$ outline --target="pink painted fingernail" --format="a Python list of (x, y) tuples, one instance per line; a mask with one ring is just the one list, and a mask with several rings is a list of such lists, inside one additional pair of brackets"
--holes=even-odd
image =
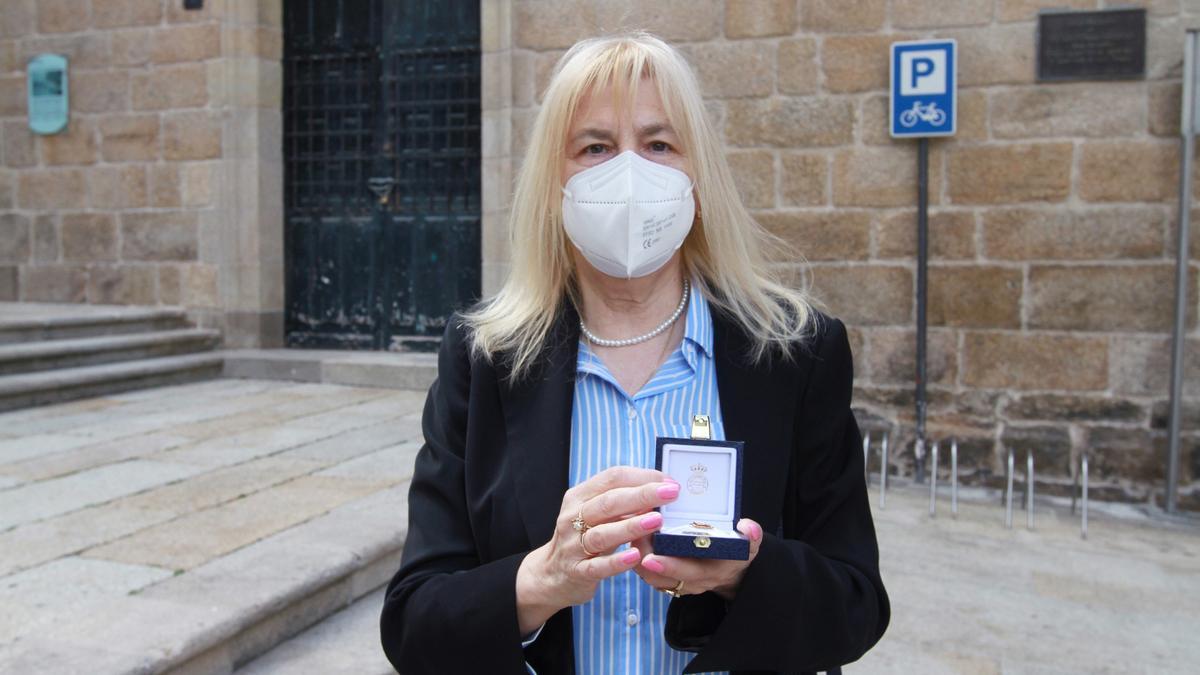
[(640, 558), (640, 552), (636, 549), (629, 549), (622, 554), (619, 558), (622, 563), (628, 565), (636, 563)]
[(657, 490), (658, 496), (663, 499), (673, 499), (678, 496), (680, 489), (679, 483), (670, 483), (660, 486)]
[(662, 563), (654, 559), (643, 559), (641, 565), (655, 573), (661, 573), (665, 571), (665, 568)]
[(752, 523), (752, 529), (755, 534), (754, 536), (756, 541), (762, 539), (763, 535), (763, 531), (760, 525), (756, 523)]
[(659, 512), (654, 512), (643, 517), (640, 522), (641, 526), (644, 530), (653, 530), (660, 526), (662, 522), (662, 516)]

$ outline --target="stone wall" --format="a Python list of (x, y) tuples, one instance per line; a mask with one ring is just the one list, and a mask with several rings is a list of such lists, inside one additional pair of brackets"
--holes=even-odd
[[(202, 11), (185, 10), (181, 0), (5, 0), (0, 3), (0, 300), (184, 305), (203, 323), (224, 327), (228, 344), (246, 344), (279, 341), (282, 304), (282, 186), (280, 152), (281, 0), (207, 0)], [(70, 60), (70, 124), (62, 134), (38, 137), (27, 129), (25, 99), (25, 67), (29, 57), (46, 52), (64, 54)]]
[[(484, 2), (492, 14), (490, 51), (485, 57), (485, 117), (496, 144), (494, 165), (485, 172), (485, 191), (503, 200), (551, 68), (564, 49), (581, 37), (628, 27), (649, 29), (682, 48), (698, 72), (746, 202), (764, 225), (795, 245), (811, 263), (816, 296), (849, 325), (856, 359), (855, 405), (863, 428), (890, 432), (897, 470), (910, 471), (914, 413), (916, 142), (892, 142), (886, 129), (888, 44), (899, 39), (956, 37), (961, 52), (958, 136), (930, 142), (929, 437), (958, 439), (965, 468), (979, 480), (996, 480), (1005, 448), (1034, 451), (1041, 476), (1065, 491), (1084, 451), (1090, 452), (1093, 484), (1108, 496), (1144, 500), (1163, 487), (1173, 288), (1181, 66), (1184, 30), (1200, 21), (1200, 2), (1171, 0), (1120, 5), (1149, 5), (1147, 77), (1142, 81), (1035, 83), (1035, 18), (1040, 7), (1102, 8), (1114, 4), (1092, 0), (664, 0), (652, 3), (519, 0)], [(1189, 320), (1187, 434), (1183, 457), (1184, 502), (1199, 506), (1200, 346), (1194, 315)], [(504, 237), (493, 232), (484, 253), (494, 285), (504, 269)]]

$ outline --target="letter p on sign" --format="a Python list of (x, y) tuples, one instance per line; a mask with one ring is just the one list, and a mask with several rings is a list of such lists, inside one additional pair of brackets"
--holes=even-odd
[(900, 94), (904, 96), (925, 95), (938, 95), (947, 93), (947, 83), (946, 52), (940, 49), (925, 51), (905, 51), (900, 54)]

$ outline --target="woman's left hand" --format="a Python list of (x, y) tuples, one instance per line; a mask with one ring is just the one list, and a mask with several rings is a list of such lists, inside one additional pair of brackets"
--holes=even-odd
[(634, 570), (645, 582), (661, 590), (672, 590), (682, 581), (681, 595), (689, 595), (713, 591), (727, 600), (732, 600), (736, 594), (746, 570), (756, 557), (763, 537), (762, 527), (752, 519), (742, 518), (735, 528), (750, 540), (749, 559), (744, 561), (732, 560), (698, 559), (656, 555), (651, 552), (650, 537), (645, 537), (634, 542), (642, 554), (643, 560)]

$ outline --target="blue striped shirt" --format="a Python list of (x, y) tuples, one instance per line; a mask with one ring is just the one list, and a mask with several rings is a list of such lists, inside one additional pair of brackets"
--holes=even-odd
[[(634, 396), (626, 393), (585, 341), (580, 341), (572, 418), (569, 482), (573, 487), (610, 466), (625, 465), (654, 468), (656, 436), (689, 437), (692, 414), (709, 414), (713, 439), (725, 439), (712, 351), (713, 329), (708, 303), (697, 290), (689, 300), (683, 341), (653, 376)], [(663, 635), (669, 596), (657, 591), (631, 571), (601, 581), (591, 602), (573, 608), (575, 664), (579, 674), (624, 673), (651, 675), (681, 672), (696, 654), (674, 650), (667, 645)]]

